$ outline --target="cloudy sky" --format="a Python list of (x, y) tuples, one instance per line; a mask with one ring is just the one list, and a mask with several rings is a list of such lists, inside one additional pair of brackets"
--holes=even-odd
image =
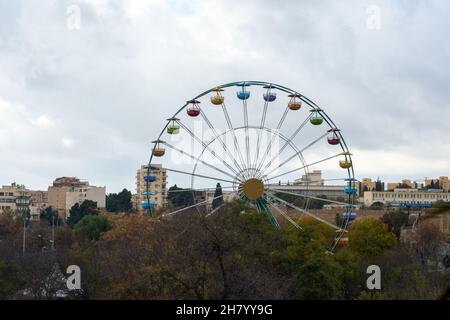
[(144, 0), (122, 1), (95, 0), (63, 1), (59, 0), (21, 1), (0, 0), (0, 184), (8, 184), (15, 181), (34, 189), (45, 189), (55, 177), (66, 175), (81, 177), (96, 185), (106, 185), (109, 193), (125, 187), (133, 190), (136, 168), (148, 161), (151, 140), (158, 134), (166, 118), (195, 94), (222, 83), (244, 80), (262, 80), (281, 84), (298, 90), (319, 104), (342, 129), (354, 157), (356, 177), (380, 177), (390, 182), (403, 178), (420, 179), (450, 174), (450, 89), (450, 41), (448, 36), (450, 4), (447, 0), (295, 1), (220, 1)]

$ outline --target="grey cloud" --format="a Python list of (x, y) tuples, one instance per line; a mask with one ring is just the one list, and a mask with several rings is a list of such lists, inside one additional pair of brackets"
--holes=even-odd
[[(0, 172), (0, 180), (6, 183), (13, 179), (43, 189), (56, 175), (79, 175), (101, 185), (107, 184), (110, 192), (124, 187), (133, 188), (135, 169), (148, 160), (151, 139), (157, 135), (166, 118), (188, 99), (201, 91), (218, 84), (241, 79), (251, 79), (273, 81), (299, 90), (322, 106), (342, 129), (351, 147), (361, 150), (401, 150), (413, 157), (422, 157), (416, 148), (428, 146), (432, 150), (448, 150), (449, 143), (444, 137), (450, 128), (450, 94), (448, 90), (450, 71), (446, 66), (450, 56), (450, 46), (445, 33), (450, 27), (446, 15), (450, 6), (446, 1), (251, 1), (235, 3), (228, 1), (161, 1), (145, 5), (140, 1), (107, 1), (100, 9), (91, 1), (78, 1), (82, 15), (80, 30), (69, 31), (66, 26), (68, 1), (0, 1), (2, 25), (0, 32), (0, 98), (13, 106), (22, 105), (33, 118), (46, 114), (59, 121), (58, 125), (44, 132), (28, 124), (24, 130), (31, 137), (16, 140), (18, 146), (12, 149), (8, 160), (2, 159), (0, 163), (12, 169)], [(379, 5), (382, 11), (382, 28), (375, 31), (366, 29), (367, 5)], [(61, 148), (61, 140), (64, 136), (76, 141), (75, 150)], [(381, 167), (378, 172), (365, 173), (389, 177), (389, 168)], [(447, 155), (436, 152), (433, 156), (437, 160), (446, 159)], [(417, 176), (430, 175), (431, 168), (424, 168)], [(25, 160), (14, 163), (10, 157)], [(12, 134), (9, 139), (19, 139)]]

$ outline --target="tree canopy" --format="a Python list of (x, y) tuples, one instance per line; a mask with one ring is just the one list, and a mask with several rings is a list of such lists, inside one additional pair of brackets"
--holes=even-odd
[(67, 224), (72, 228), (85, 216), (92, 215), (96, 215), (98, 214), (97, 207), (97, 203), (93, 201), (89, 200), (84, 200), (81, 204), (77, 203), (73, 205), (69, 212), (69, 217), (67, 220)]
[(395, 247), (397, 241), (395, 234), (388, 230), (388, 226), (378, 219), (372, 218), (367, 218), (365, 219), (357, 220), (350, 230), (349, 235), (350, 243), (349, 247), (360, 255), (363, 256), (377, 256), (382, 254), (386, 251)]
[(214, 195), (214, 200), (213, 198), (212, 205), (213, 209), (220, 207), (224, 202), (222, 188), (220, 184), (221, 183), (217, 183), (216, 188)]
[(107, 218), (103, 216), (93, 215), (87, 215), (82, 218), (74, 227), (75, 230), (87, 236), (91, 240), (99, 240), (101, 235), (105, 232), (111, 229), (111, 225)]
[(132, 204), (132, 193), (126, 189), (123, 189), (121, 192), (108, 194), (106, 197), (106, 210), (109, 212), (116, 212), (114, 213), (120, 212), (127, 213), (131, 212), (133, 207)]
[[(303, 229), (286, 226), (277, 229), (267, 221), (267, 216), (237, 199), (218, 208), (215, 214), (207, 217), (194, 209), (167, 219), (155, 219), (147, 215), (132, 215), (98, 214), (93, 203), (83, 203), (73, 208), (74, 216), (82, 216), (72, 228), (63, 226), (55, 230), (55, 250), (48, 249), (52, 229), (47, 223), (34, 225), (27, 229), (27, 253), (22, 255), (22, 222), (11, 216), (0, 216), (0, 298), (10, 299), (21, 298), (20, 293), (26, 289), (30, 298), (54, 298), (56, 293), (65, 289), (54, 266), (63, 271), (69, 264), (77, 264), (83, 271), (83, 289), (78, 293), (67, 292), (68, 298), (103, 299), (406, 299), (434, 299), (441, 295), (446, 284), (450, 282), (449, 272), (429, 272), (430, 262), (444, 261), (441, 253), (445, 245), (445, 237), (436, 226), (420, 224), (408, 245), (403, 245), (380, 219), (364, 218), (355, 221), (348, 233), (350, 244), (346, 247), (339, 247), (334, 253), (328, 252), (335, 233), (334, 229), (309, 217), (291, 216)], [(367, 265), (378, 264), (382, 271), (382, 290), (375, 292), (366, 289)]]
[(179, 188), (176, 184), (168, 189), (168, 196), (167, 198), (170, 203), (175, 207), (186, 206), (192, 205), (194, 202), (194, 191), (187, 189)]
[(41, 211), (40, 217), (41, 221), (45, 221), (47, 223), (51, 226), (53, 225), (58, 226), (63, 224), (63, 223), (62, 219), (60, 219), (57, 211), (55, 210), (50, 206)]

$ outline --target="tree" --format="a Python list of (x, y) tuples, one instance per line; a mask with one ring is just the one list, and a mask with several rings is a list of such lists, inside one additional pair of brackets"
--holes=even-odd
[(19, 281), (18, 276), (18, 266), (15, 264), (9, 263), (5, 261), (0, 260), (0, 299), (4, 300), (6, 299), (10, 299), (16, 291), (18, 286)]
[(432, 179), (430, 184), (428, 186), (429, 189), (435, 189), (435, 183), (433, 179)]
[(179, 188), (176, 184), (168, 189), (168, 199), (171, 204), (177, 207), (182, 206), (188, 206), (193, 204), (194, 202), (194, 191), (193, 191), (189, 189), (185, 189)]
[(308, 217), (298, 220), (299, 225), (304, 229), (300, 232), (295, 229), (285, 232), (283, 240), (286, 244), (277, 256), (279, 260), (275, 262), (276, 268), (289, 277), (291, 284), (289, 287), (289, 297), (297, 299), (341, 299), (343, 295), (341, 280), (343, 271), (333, 255), (327, 254), (330, 241), (334, 235), (334, 230), (328, 226)]
[(67, 292), (67, 287), (65, 282), (63, 279), (64, 276), (59, 268), (56, 258), (53, 252), (42, 252), (44, 253), (36, 254), (26, 255), (17, 260), (20, 265), (19, 274), (20, 286), (16, 292), (16, 294), (20, 294), (22, 298), (31, 299), (53, 299), (57, 298), (58, 294)]
[(40, 216), (41, 221), (46, 221), (50, 226), (54, 225), (57, 226), (62, 225), (63, 221), (59, 218), (58, 214), (59, 213), (50, 206), (42, 210)]
[(409, 215), (406, 213), (402, 211), (398, 210), (394, 210), (387, 213), (383, 215), (382, 220), (382, 222), (386, 224), (391, 232), (392, 232), (396, 235), (398, 239), (400, 239), (401, 231), (402, 227), (406, 225), (408, 222)]
[(233, 202), (225, 205), (221, 214), (206, 218), (198, 215), (176, 215), (171, 220), (156, 221), (144, 216), (124, 216), (117, 220), (114, 228), (104, 234), (96, 244), (97, 249), (95, 254), (80, 265), (88, 278), (95, 278), (101, 282), (91, 297), (103, 299), (186, 299), (287, 298), (286, 288), (289, 282), (283, 273), (273, 269), (272, 257), (274, 253), (279, 252), (283, 243), (280, 231), (268, 223), (266, 216), (240, 202)]
[(114, 193), (106, 195), (106, 210), (109, 212), (118, 212), (118, 195)]
[(69, 218), (67, 219), (67, 223), (72, 229), (84, 216), (91, 215), (96, 215), (98, 214), (97, 209), (97, 203), (93, 201), (89, 200), (85, 200), (81, 205), (77, 203), (73, 205), (69, 212), (70, 214)]
[(101, 235), (105, 232), (111, 229), (111, 225), (107, 218), (103, 216), (93, 215), (89, 215), (83, 217), (74, 227), (75, 231), (77, 231), (85, 235), (92, 240), (99, 240)]
[(343, 295), (341, 279), (342, 273), (342, 268), (334, 257), (326, 254), (326, 247), (317, 243), (312, 241), (307, 244), (304, 248), (305, 251), (298, 267), (294, 274), (296, 284), (293, 287), (294, 291), (292, 293), (295, 298), (305, 300), (319, 300), (342, 299)]
[(112, 212), (123, 212), (127, 213), (132, 211), (132, 203), (131, 199), (132, 197), (132, 193), (126, 189), (123, 189), (122, 191), (117, 194), (116, 193), (112, 193), (106, 196), (106, 207), (107, 211)]
[(130, 212), (132, 209), (132, 193), (126, 189), (123, 189), (118, 195), (119, 205), (118, 210), (121, 212)]
[(356, 220), (349, 232), (349, 248), (363, 257), (371, 257), (381, 255), (387, 250), (391, 249), (397, 244), (396, 236), (388, 230), (388, 226), (382, 223), (379, 219), (371, 218), (365, 218), (367, 219)]
[(433, 188), (437, 189), (441, 189), (440, 182), (439, 180), (436, 180), (435, 187)]
[(212, 203), (212, 207), (213, 209), (217, 208), (223, 204), (224, 202), (222, 188), (220, 184), (221, 183), (217, 183), (216, 188), (214, 195), (214, 198)]
[(336, 213), (335, 218), (335, 222), (337, 226), (341, 226), (343, 222), (343, 215), (339, 213)]
[(413, 234), (409, 242), (411, 251), (419, 263), (424, 267), (426, 267), (430, 264), (435, 266), (438, 262), (442, 262), (445, 259), (446, 237), (445, 233), (441, 232), (440, 228), (430, 220), (420, 223), (418, 228)]
[(430, 213), (432, 214), (429, 216), (432, 216), (443, 213), (448, 212), (450, 212), (450, 202), (445, 202), (442, 200), (437, 200), (432, 206), (433, 210)]
[[(324, 205), (324, 201), (316, 199), (310, 199), (309, 206), (310, 209), (322, 209)], [(327, 196), (325, 195), (321, 195), (317, 198), (327, 199)]]
[(378, 178), (375, 184), (375, 191), (384, 191), (384, 183)]

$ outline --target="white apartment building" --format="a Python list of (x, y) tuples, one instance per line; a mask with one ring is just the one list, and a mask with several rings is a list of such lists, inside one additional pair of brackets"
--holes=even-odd
[[(12, 185), (5, 185), (0, 188), (0, 214), (2, 214), (6, 211), (14, 212), (20, 214), (26, 211), (28, 211), (30, 215), (30, 219), (33, 221), (38, 221), (40, 218), (40, 214), (41, 212), (40, 207), (35, 206), (35, 195), (41, 191), (34, 191), (28, 190), (25, 186), (15, 183), (10, 184)], [(43, 196), (42, 199), (46, 199)]]
[(5, 211), (9, 210), (13, 211), (16, 210), (16, 199), (17, 191), (21, 189), (19, 189), (15, 187), (15, 183), (14, 183), (10, 186), (3, 186), (0, 190), (0, 213), (2, 213)]
[(4, 185), (0, 190), (0, 214), (7, 210), (13, 211), (29, 209), (30, 199), (31, 195), (29, 190), (24, 186), (16, 183), (12, 183), (11, 185)]
[(370, 206), (376, 203), (387, 205), (396, 205), (394, 204), (403, 205), (407, 204), (418, 205), (430, 205), (440, 200), (446, 202), (450, 202), (450, 193), (439, 190), (431, 190), (405, 189), (394, 189), (394, 191), (368, 191), (364, 192), (364, 206)]

